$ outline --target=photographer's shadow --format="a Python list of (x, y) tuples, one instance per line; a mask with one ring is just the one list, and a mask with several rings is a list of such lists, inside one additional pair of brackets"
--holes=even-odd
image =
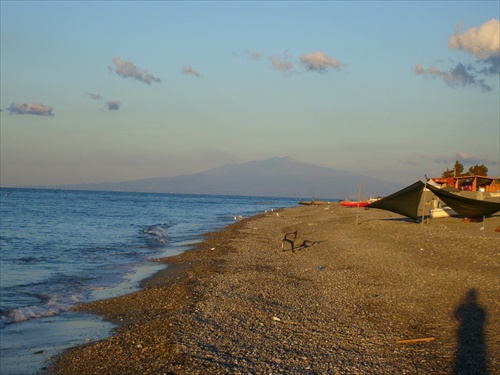
[(479, 303), (477, 297), (478, 293), (476, 289), (470, 289), (465, 296), (454, 312), (454, 316), (460, 323), (457, 333), (457, 346), (454, 367), (454, 374), (470, 374), (485, 375), (489, 374), (488, 369), (488, 363), (486, 347), (485, 325), (487, 317), (487, 312)]

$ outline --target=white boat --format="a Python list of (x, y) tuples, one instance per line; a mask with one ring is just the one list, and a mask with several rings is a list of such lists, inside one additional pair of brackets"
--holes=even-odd
[(454, 216), (458, 216), (458, 214), (452, 209), (448, 206), (443, 206), (441, 207), (435, 208), (430, 210), (431, 219), (432, 218), (444, 218)]

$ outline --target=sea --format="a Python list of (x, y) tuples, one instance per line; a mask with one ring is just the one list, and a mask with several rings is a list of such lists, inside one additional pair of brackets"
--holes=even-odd
[(86, 302), (109, 298), (137, 291), (142, 280), (168, 266), (157, 259), (182, 253), (201, 241), (204, 233), (219, 230), (234, 222), (259, 213), (297, 205), (299, 198), (225, 196), (119, 192), (0, 188), (0, 375), (20, 375), (45, 373), (51, 359), (68, 348), (109, 337), (116, 326), (99, 316), (71, 311), (73, 306)]

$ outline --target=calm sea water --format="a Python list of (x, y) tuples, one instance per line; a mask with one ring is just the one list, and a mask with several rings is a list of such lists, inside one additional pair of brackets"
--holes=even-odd
[(113, 327), (99, 317), (69, 311), (74, 304), (110, 297), (135, 291), (139, 281), (162, 268), (154, 259), (181, 253), (200, 240), (203, 233), (220, 229), (242, 216), (246, 217), (268, 210), (297, 205), (298, 199), (280, 198), (157, 194), (2, 188), (0, 192), (0, 374), (5, 375), (36, 373), (45, 367), (48, 359), (66, 348), (108, 336)]

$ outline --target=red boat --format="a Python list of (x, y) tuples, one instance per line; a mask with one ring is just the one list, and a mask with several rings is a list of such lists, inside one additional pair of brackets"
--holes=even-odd
[(340, 202), (340, 205), (346, 207), (365, 207), (371, 202), (367, 201), (352, 201), (347, 200)]

